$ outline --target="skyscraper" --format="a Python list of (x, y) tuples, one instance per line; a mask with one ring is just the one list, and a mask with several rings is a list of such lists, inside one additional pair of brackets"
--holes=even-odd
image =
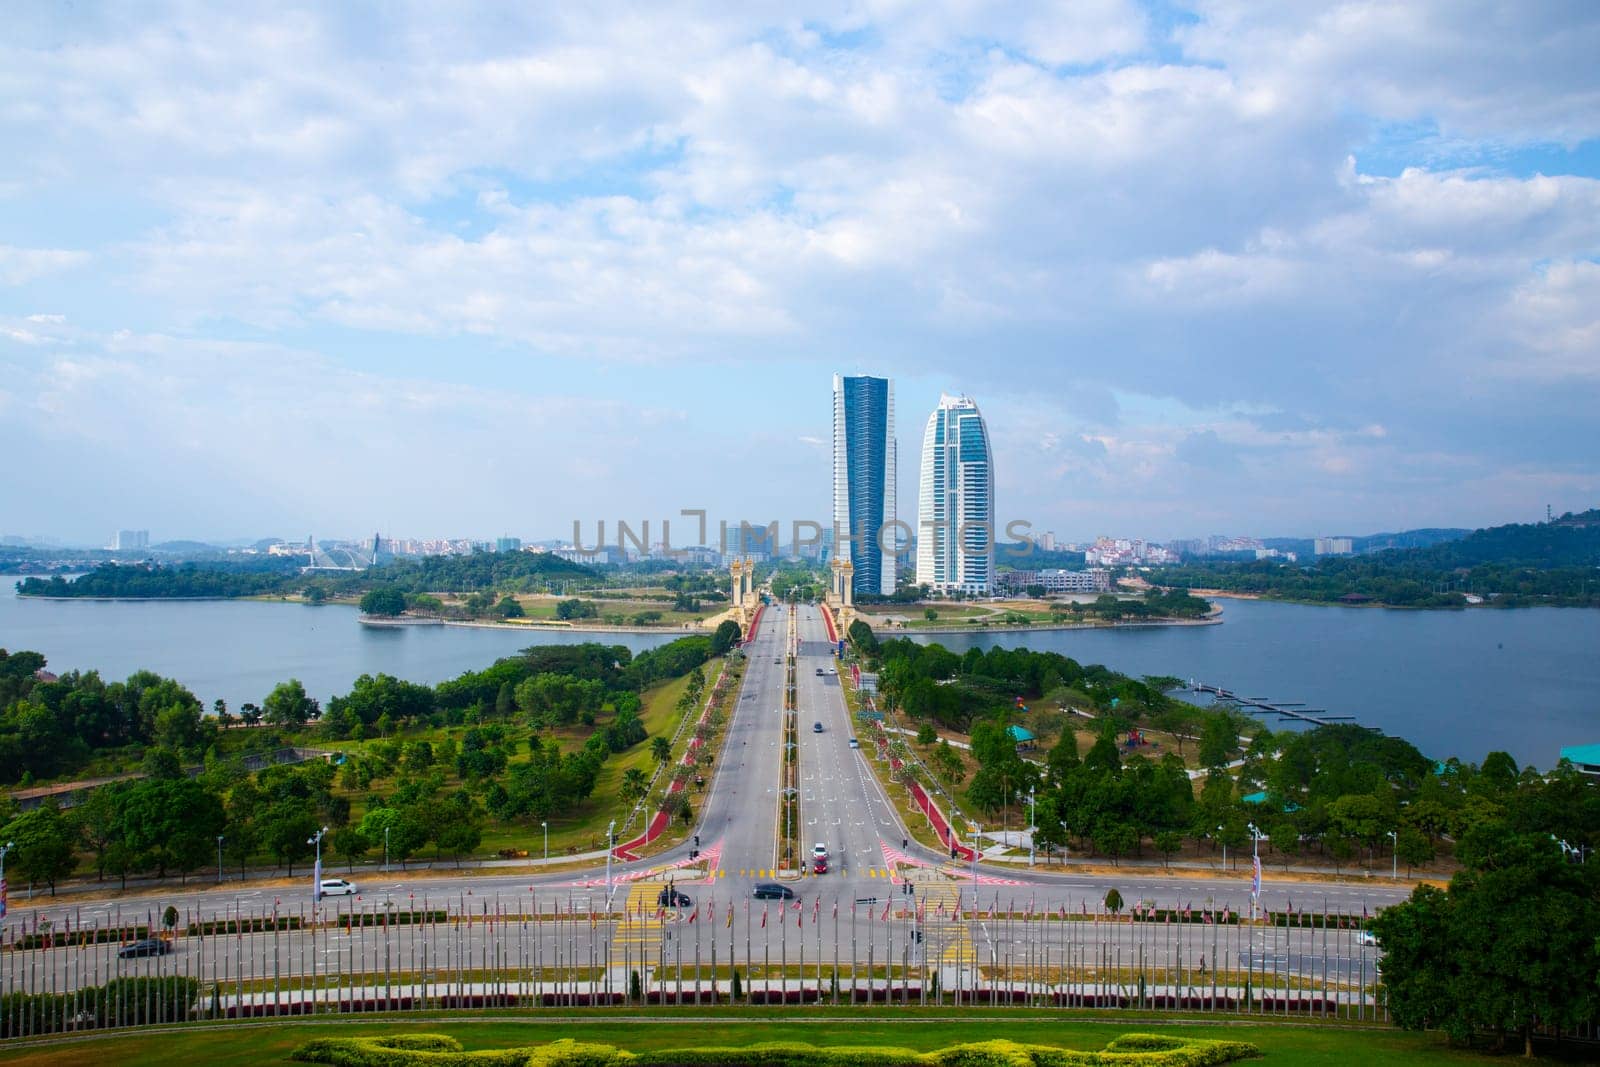
[(970, 594), (989, 594), (994, 576), (994, 487), (991, 450), (985, 422), (973, 399), (944, 395), (927, 422), (922, 449), (917, 531), (917, 582), (940, 592), (960, 591)]
[(893, 595), (896, 583), (896, 559), (893, 551), (884, 552), (882, 547), (896, 545), (896, 448), (892, 381), (883, 377), (833, 376), (834, 425), (834, 522), (837, 552), (851, 561), (854, 593)]

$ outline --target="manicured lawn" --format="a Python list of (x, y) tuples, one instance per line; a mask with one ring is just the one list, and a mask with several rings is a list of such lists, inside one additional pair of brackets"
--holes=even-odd
[(135, 1067), (197, 1062), (218, 1067), (289, 1063), (288, 1054), (311, 1038), (413, 1032), (448, 1033), (470, 1049), (530, 1046), (559, 1038), (608, 1043), (626, 1049), (744, 1045), (760, 1041), (790, 1040), (822, 1045), (888, 1044), (923, 1049), (994, 1037), (1081, 1049), (1098, 1049), (1121, 1034), (1154, 1030), (1166, 1034), (1245, 1041), (1260, 1047), (1268, 1065), (1471, 1064), (1505, 1062), (1506, 1058), (1448, 1049), (1438, 1036), (1336, 1025), (1181, 1022), (1134, 1016), (1042, 1015), (1025, 1011), (952, 1013), (949, 1009), (712, 1009), (657, 1010), (644, 1015), (583, 1013), (563, 1023), (561, 1008), (546, 1015), (475, 1015), (406, 1022), (396, 1019), (356, 1022), (301, 1022), (254, 1024), (234, 1029), (205, 1027), (136, 1036), (62, 1042), (36, 1048), (0, 1050), (0, 1063), (84, 1067), (113, 1063)]

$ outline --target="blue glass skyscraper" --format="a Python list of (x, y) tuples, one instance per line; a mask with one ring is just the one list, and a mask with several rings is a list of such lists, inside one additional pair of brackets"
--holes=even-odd
[(854, 593), (893, 595), (896, 583), (896, 558), (892, 549), (897, 543), (896, 480), (897, 459), (892, 381), (883, 377), (833, 376), (834, 425), (834, 517), (836, 552), (852, 563)]

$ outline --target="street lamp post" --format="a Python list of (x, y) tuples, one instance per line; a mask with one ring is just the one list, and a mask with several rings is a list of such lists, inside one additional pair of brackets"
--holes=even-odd
[(607, 838), (606, 869), (606, 899), (608, 912), (611, 906), (612, 892), (612, 881), (611, 872), (612, 854), (614, 846), (615, 826), (616, 819), (612, 819), (608, 825)]
[(1220, 825), (1217, 828), (1222, 851), (1222, 867), (1225, 872), (1227, 869), (1227, 853), (1226, 840), (1220, 836), (1224, 831), (1224, 827)]
[[(0, 887), (5, 886), (4, 868), (5, 858), (15, 847), (14, 842), (8, 841), (0, 847)], [(0, 895), (0, 923), (3, 923), (5, 915), (3, 906), (5, 902), (3, 895)]]
[(1035, 860), (1035, 848), (1034, 839), (1037, 830), (1036, 819), (1035, 786), (1030, 786), (1029, 795), (1030, 806), (1029, 831), (1029, 866), (1033, 867)]
[(384, 869), (386, 873), (389, 869), (390, 865), (389, 836), (391, 827), (386, 826), (384, 829)]
[(314, 903), (320, 901), (321, 893), (320, 888), (321, 869), (320, 856), (320, 849), (321, 843), (328, 831), (328, 826), (323, 826), (306, 842), (315, 846), (314, 886), (313, 895)]
[(216, 835), (218, 863), (218, 875), (217, 880), (219, 885), (223, 880), (223, 849), (224, 835)]
[(1393, 880), (1397, 880), (1398, 876), (1398, 844), (1397, 831), (1388, 831), (1387, 836), (1391, 839), (1392, 845), (1391, 853), (1392, 857), (1392, 872), (1391, 876)]
[(1259, 840), (1262, 834), (1253, 822), (1246, 825), (1252, 836), (1252, 847), (1253, 857), (1251, 902), (1252, 908), (1251, 915), (1252, 921), (1255, 919), (1259, 892), (1259, 887), (1254, 873), (1259, 870)]
[(547, 821), (542, 821), (541, 826), (543, 830), (544, 839), (543, 850), (543, 860), (548, 861), (548, 826)]
[(979, 851), (979, 844), (981, 836), (981, 824), (973, 823), (973, 838), (972, 859), (971, 863), (972, 869), (972, 881), (975, 888), (975, 901), (976, 899), (977, 871), (977, 863)]

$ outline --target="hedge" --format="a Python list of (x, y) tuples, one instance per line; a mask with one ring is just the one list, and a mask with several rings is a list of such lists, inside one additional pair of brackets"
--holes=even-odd
[(345, 1067), (1119, 1067), (1209, 1067), (1259, 1055), (1259, 1049), (1245, 1042), (1181, 1038), (1147, 1034), (1124, 1034), (1099, 1051), (1080, 1051), (1001, 1040), (960, 1044), (925, 1053), (905, 1048), (868, 1046), (821, 1047), (795, 1042), (760, 1043), (740, 1048), (667, 1049), (633, 1053), (608, 1045), (560, 1040), (536, 1047), (465, 1052), (459, 1042), (444, 1035), (423, 1035), (316, 1039), (293, 1052), (292, 1059)]
[(139, 940), (149, 937), (149, 927), (143, 924), (131, 927), (113, 928), (108, 927), (65, 931), (52, 931), (48, 933), (32, 933), (17, 938), (11, 947), (14, 950), (35, 950), (47, 947), (64, 947)]
[(301, 928), (301, 917), (298, 915), (274, 917), (260, 916), (243, 920), (235, 919), (211, 920), (199, 923), (191, 922), (186, 926), (186, 936), (211, 936), (221, 934), (255, 933), (275, 930), (297, 930)]
[(448, 911), (441, 909), (425, 911), (415, 910), (402, 912), (384, 913), (363, 912), (340, 914), (336, 924), (342, 928), (392, 925), (411, 925), (423, 923), (443, 923), (448, 921)]
[(175, 977), (158, 978), (134, 977), (113, 980), (102, 986), (84, 988), (74, 992), (54, 994), (10, 994), (0, 997), (0, 1036), (9, 1037), (22, 1033), (52, 1033), (67, 1029), (182, 1021), (189, 1018), (196, 1001), (200, 982), (196, 979)]

